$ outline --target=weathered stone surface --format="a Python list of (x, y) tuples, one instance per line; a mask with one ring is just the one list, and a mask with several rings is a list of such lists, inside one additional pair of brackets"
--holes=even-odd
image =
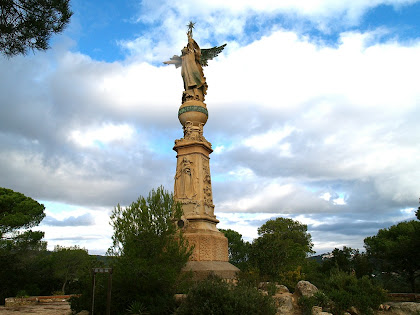
[(63, 301), (59, 299), (53, 299), (53, 302), (45, 303), (41, 303), (21, 305), (4, 306), (0, 306), (0, 314), (3, 315), (32, 314), (37, 315), (70, 315), (72, 314), (69, 303), (67, 301)]
[(389, 311), (393, 312), (394, 314), (403, 315), (416, 315), (420, 313), (420, 303), (412, 302), (388, 302), (387, 304), (390, 306)]
[(312, 284), (310, 282), (301, 280), (297, 284), (295, 292), (300, 296), (311, 297), (317, 292), (318, 292), (318, 288)]
[(382, 304), (379, 306), (379, 310), (384, 311), (388, 311), (390, 309), (390, 305), (386, 304)]
[(10, 298), (6, 298), (5, 301), (5, 307), (10, 307), (28, 305), (33, 305), (38, 304), (38, 298), (36, 297), (31, 297), (17, 298), (14, 297)]
[(239, 271), (239, 269), (231, 264), (227, 262), (219, 261), (189, 261), (183, 269), (183, 271), (192, 271), (194, 280), (202, 280), (206, 279), (209, 275), (213, 274), (218, 276), (224, 279), (235, 279), (236, 275)]
[(360, 314), (359, 310), (355, 307), (353, 306), (351, 307), (346, 311), (352, 315), (360, 315)]
[(280, 285), (276, 284), (276, 293), (288, 293), (290, 292), (288, 288), (284, 285)]
[(318, 306), (313, 306), (312, 309), (311, 314), (314, 315), (333, 315), (333, 314), (328, 312), (324, 312), (322, 309), (322, 307)]
[(281, 294), (277, 294), (273, 296), (277, 309), (277, 315), (290, 315), (294, 314), (294, 311), (293, 298), (291, 293), (285, 293)]

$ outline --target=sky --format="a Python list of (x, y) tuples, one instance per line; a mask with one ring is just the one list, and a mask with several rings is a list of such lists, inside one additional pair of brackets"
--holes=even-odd
[(44, 232), (48, 247), (80, 245), (93, 254), (104, 254), (111, 245), (112, 228), (108, 218), (116, 204), (127, 205), (161, 185), (173, 192), (177, 153), (173, 150), (174, 140), (183, 137), (182, 128), (177, 118), (183, 87), (180, 69), (161, 64), (187, 45), (186, 25), (191, 21), (195, 22), (194, 37), (202, 49), (227, 43), (225, 50), (204, 69), (209, 89), (205, 100), (210, 115), (203, 134), (213, 146), (210, 163), (215, 213), (220, 222), (217, 227), (239, 231), (248, 242), (259, 236), (257, 229), (268, 220), (283, 217), (291, 218), (307, 225), (317, 254), (348, 246), (363, 250), (363, 239), (401, 221), (414, 219), (420, 195), (420, 1), (416, 0), (201, 0), (124, 0), (70, 0), (73, 16), (64, 33), (52, 37), (49, 50), (10, 58), (0, 57), (0, 186), (18, 191), (44, 204), (46, 216), (38, 228)]

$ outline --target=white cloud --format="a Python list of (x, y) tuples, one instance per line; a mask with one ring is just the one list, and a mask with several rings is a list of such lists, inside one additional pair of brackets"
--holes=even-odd
[(223, 41), (233, 36), (240, 42), (249, 42), (253, 35), (244, 32), (247, 27), (255, 28), (255, 33), (275, 30), (278, 26), (268, 21), (280, 17), (291, 24), (297, 29), (306, 21), (310, 21), (314, 26), (323, 32), (329, 33), (333, 29), (340, 25), (349, 26), (357, 25), (367, 11), (382, 5), (392, 6), (396, 9), (416, 3), (419, 0), (374, 0), (370, 1), (360, 0), (285, 0), (281, 1), (271, 0), (247, 0), (243, 1), (205, 0), (198, 3), (192, 0), (174, 1), (161, 1), (158, 5), (153, 1), (142, 1), (138, 15), (137, 22), (153, 25), (152, 29), (133, 40), (120, 40), (120, 45), (129, 51), (131, 55), (138, 60), (144, 60), (150, 62), (159, 62), (180, 51), (173, 52), (172, 47), (184, 47), (186, 24), (192, 18), (196, 21), (197, 37), (204, 46), (216, 39)]
[(135, 131), (133, 127), (127, 124), (122, 124), (118, 125), (107, 123), (109, 124), (103, 124), (99, 127), (89, 129), (85, 131), (78, 130), (74, 130), (70, 132), (69, 138), (77, 144), (83, 147), (91, 147), (102, 146), (114, 142), (129, 142), (133, 140), (132, 138), (135, 133)]

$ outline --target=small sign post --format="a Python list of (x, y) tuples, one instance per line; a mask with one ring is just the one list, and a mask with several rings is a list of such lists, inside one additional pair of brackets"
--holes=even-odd
[(113, 268), (93, 268), (92, 271), (93, 275), (92, 282), (92, 310), (91, 314), (93, 315), (94, 313), (95, 294), (96, 282), (96, 273), (108, 273), (108, 281), (107, 296), (107, 300), (106, 315), (110, 315), (111, 297), (112, 282), (112, 278)]

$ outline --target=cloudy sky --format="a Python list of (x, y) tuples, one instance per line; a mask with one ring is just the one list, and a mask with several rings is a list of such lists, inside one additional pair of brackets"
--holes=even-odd
[(194, 37), (202, 48), (227, 43), (227, 48), (204, 69), (209, 87), (206, 101), (210, 116), (203, 133), (212, 144), (211, 166), (215, 212), (220, 222), (218, 227), (235, 229), (250, 241), (257, 236), (257, 228), (268, 220), (281, 216), (292, 218), (308, 225), (316, 252), (323, 253), (344, 245), (363, 249), (363, 239), (400, 221), (413, 219), (420, 191), (420, 0), (181, 0), (94, 0), (70, 0), (74, 16), (64, 33), (53, 37), (50, 50), (11, 58), (0, 57), (0, 185), (23, 193), (45, 204), (47, 216), (38, 229), (45, 230), (49, 248), (79, 244), (93, 254), (103, 254), (111, 244), (112, 229), (109, 225), (109, 216), (115, 204), (127, 205), (161, 184), (172, 192), (177, 156), (172, 149), (175, 139), (182, 138), (182, 129), (177, 117), (183, 86), (180, 70), (161, 63), (181, 50), (186, 43), (186, 25), (191, 20), (196, 22)]

